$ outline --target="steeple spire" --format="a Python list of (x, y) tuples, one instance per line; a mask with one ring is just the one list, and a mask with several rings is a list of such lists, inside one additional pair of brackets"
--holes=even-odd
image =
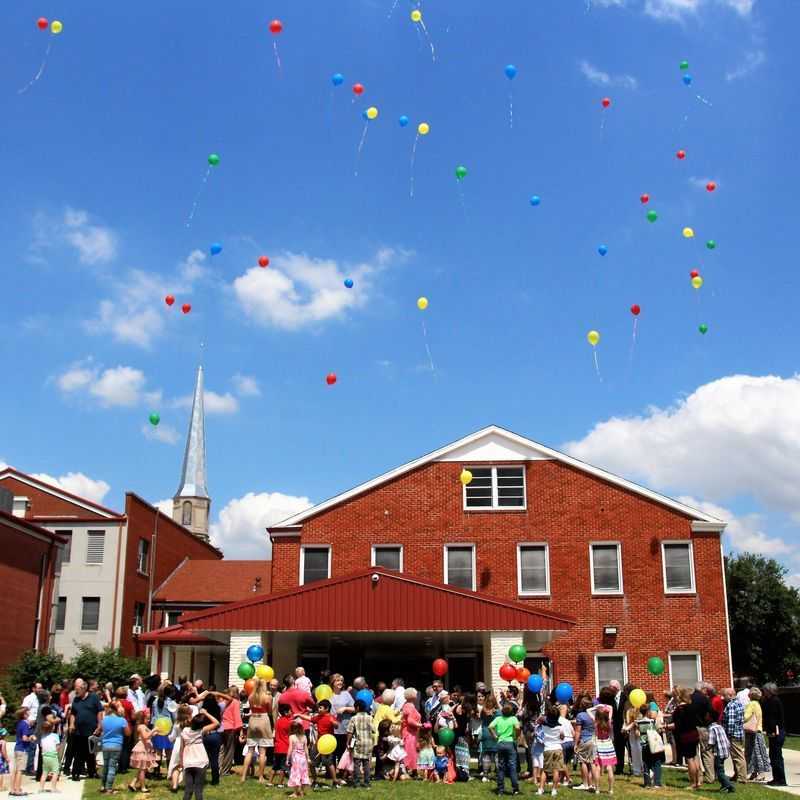
[(208, 539), (208, 512), (210, 504), (206, 480), (206, 465), (204, 415), (204, 392), (203, 369), (201, 364), (198, 369), (195, 389), (179, 487), (173, 499), (173, 518), (201, 538)]

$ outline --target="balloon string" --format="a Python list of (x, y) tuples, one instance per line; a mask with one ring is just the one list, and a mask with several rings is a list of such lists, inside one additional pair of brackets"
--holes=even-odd
[(391, 19), (391, 18), (398, 4), (398, 0), (394, 0), (386, 20)]
[(357, 153), (356, 166), (354, 174), (357, 178), (360, 161), (361, 154), (364, 146), (367, 134), (368, 124), (368, 120), (364, 125), (361, 138), (358, 146)]
[(426, 39), (429, 45), (433, 62), (437, 61), (436, 60), (434, 46), (431, 38), (428, 32), (423, 19), (420, 19), (420, 26), (424, 33)]
[(23, 94), (41, 78), (44, 73), (52, 46), (54, 39), (51, 35), (49, 40), (43, 60), (34, 78), (26, 85), (18, 91), (18, 94)]
[(600, 372), (598, 358), (596, 348), (593, 348), (593, 352), (594, 364), (599, 381), (602, 382), (602, 377)]
[(436, 375), (436, 372), (429, 345), (428, 343), (426, 327), (423, 319), (422, 323), (422, 327), (424, 342), (424, 344), (428, 358), (430, 367), (432, 374)]
[(509, 88), (509, 118), (510, 128), (514, 129), (513, 128), (513, 90)]
[(638, 317), (634, 317), (633, 324), (632, 339), (629, 356), (629, 367), (632, 367), (634, 357), (634, 353), (637, 339), (637, 335)]
[(204, 176), (199, 190), (196, 195), (188, 218), (186, 224), (186, 228), (190, 227), (196, 212), (200, 198), (207, 183), (211, 170), (211, 166), (209, 165)]
[(273, 44), (274, 54), (279, 73), (283, 74), (282, 73), (282, 66), (277, 45), (277, 41), (273, 39)]
[(417, 144), (419, 140), (419, 133), (417, 133), (412, 147), (411, 162), (410, 192), (410, 197), (413, 198), (414, 194), (414, 169)]
[(710, 107), (713, 107), (711, 102), (706, 98), (698, 94), (695, 95), (695, 96), (697, 100), (706, 105)]

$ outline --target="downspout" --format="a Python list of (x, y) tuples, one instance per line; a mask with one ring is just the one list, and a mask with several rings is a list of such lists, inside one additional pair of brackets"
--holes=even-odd
[(60, 562), (59, 553), (63, 545), (53, 542), (50, 547), (51, 557), (51, 569), (48, 575), (48, 582), (50, 589), (50, 608), (47, 629), (47, 637), (46, 652), (50, 654), (54, 653), (55, 626), (58, 602), (58, 590), (60, 574), (56, 569)]
[(112, 637), (111, 646), (114, 647), (122, 644), (122, 613), (117, 626), (117, 617), (121, 556), (123, 549), (123, 545), (127, 546), (127, 539), (129, 516), (126, 514), (125, 532), (124, 543), (123, 542), (123, 524), (119, 523), (118, 547), (117, 547), (115, 572), (114, 593), (112, 612)]
[[(154, 590), (154, 578), (157, 543), (158, 522), (160, 511), (156, 507), (155, 512), (153, 536), (151, 540), (152, 544), (150, 554), (150, 558), (148, 582), (148, 590), (147, 605), (145, 625), (145, 631), (149, 632), (151, 629), (152, 607)], [(160, 660), (160, 647), (158, 652)]]
[(39, 634), (41, 622), (41, 618), (44, 601), (44, 596), (46, 573), (48, 562), (48, 558), (46, 554), (42, 554), (40, 562), (39, 592), (36, 615), (34, 623), (33, 639), (32, 650), (39, 650)]

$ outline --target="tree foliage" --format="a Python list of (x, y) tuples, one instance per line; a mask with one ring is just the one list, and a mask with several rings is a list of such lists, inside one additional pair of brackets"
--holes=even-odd
[(745, 553), (726, 558), (726, 579), (734, 673), (741, 676), (750, 676), (760, 683), (769, 680), (782, 684), (797, 674), (800, 663), (800, 592), (783, 581), (787, 570), (775, 560), (752, 554)]

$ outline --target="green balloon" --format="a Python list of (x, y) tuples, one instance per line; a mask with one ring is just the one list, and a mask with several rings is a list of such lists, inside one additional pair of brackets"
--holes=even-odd
[(252, 663), (248, 662), (241, 662), (237, 669), (237, 673), (239, 677), (243, 680), (247, 680), (251, 678), (255, 675), (255, 667)]
[(711, 239), (706, 242), (706, 247), (710, 250), (711, 250), (715, 249), (717, 245), (715, 240)]
[(154, 412), (149, 415), (149, 421), (151, 425), (156, 426), (160, 423), (160, 414)]
[(510, 647), (508, 653), (509, 660), (515, 663), (523, 661), (527, 653), (525, 646), (521, 644), (515, 644)]
[(708, 330), (708, 326), (705, 324), (700, 324), (698, 329), (701, 334), (706, 334)]
[(447, 728), (443, 728), (438, 731), (438, 740), (439, 744), (445, 747), (452, 745), (455, 739), (455, 732), (452, 730)]
[(462, 165), (456, 166), (455, 174), (458, 180), (462, 180), (467, 174), (467, 168)]
[(649, 658), (647, 664), (647, 668), (650, 673), (651, 674), (656, 676), (660, 675), (664, 672), (665, 666), (663, 661), (660, 657), (654, 656)]
[(656, 211), (654, 210), (649, 210), (646, 215), (649, 222), (654, 222), (658, 219), (658, 215)]
[(682, 60), (680, 63), (680, 69), (685, 71), (689, 68), (689, 64), (688, 60)]
[(216, 166), (220, 163), (220, 159), (219, 154), (213, 153), (208, 156), (208, 162), (210, 166)]

